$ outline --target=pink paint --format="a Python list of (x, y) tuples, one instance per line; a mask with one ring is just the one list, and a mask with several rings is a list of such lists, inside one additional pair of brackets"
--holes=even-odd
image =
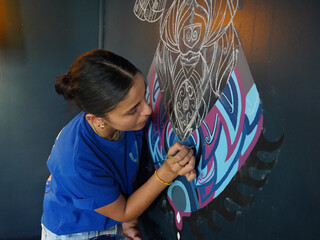
[[(169, 197), (168, 198), (168, 202), (169, 200), (170, 204), (174, 210), (175, 214), (175, 222), (178, 229), (179, 230), (181, 230), (183, 226), (183, 217), (189, 217), (191, 214), (191, 212), (180, 212), (175, 206)], [(180, 217), (180, 221), (178, 222), (177, 216), (179, 212)]]

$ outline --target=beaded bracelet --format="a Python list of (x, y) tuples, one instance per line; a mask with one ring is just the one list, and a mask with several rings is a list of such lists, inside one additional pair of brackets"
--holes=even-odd
[(159, 177), (157, 173), (157, 170), (155, 170), (155, 175), (158, 180), (162, 183), (169, 186), (170, 184), (171, 186), (172, 182), (169, 183), (164, 181), (161, 179)]

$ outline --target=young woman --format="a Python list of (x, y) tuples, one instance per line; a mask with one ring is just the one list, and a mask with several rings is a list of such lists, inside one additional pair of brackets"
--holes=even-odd
[(79, 57), (72, 65), (69, 72), (59, 77), (56, 82), (55, 86), (57, 93), (63, 95), (66, 100), (72, 100), (79, 106), (82, 111), (64, 127), (57, 137), (47, 164), (51, 174), (47, 182), (43, 205), (42, 228), (42, 239), (87, 239), (108, 233), (118, 234), (122, 222), (123, 234), (138, 240), (137, 219), (166, 187), (179, 175), (184, 175), (190, 182), (195, 177), (193, 152), (179, 143), (174, 144), (167, 152), (168, 158), (160, 168), (137, 190), (133, 192), (133, 183), (136, 178), (142, 145), (143, 129), (151, 112), (145, 98), (146, 87), (143, 77), (137, 68), (127, 60), (111, 52), (104, 50), (94, 50)]

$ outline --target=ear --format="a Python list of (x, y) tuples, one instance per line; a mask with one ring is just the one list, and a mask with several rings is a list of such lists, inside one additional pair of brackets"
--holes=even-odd
[(105, 120), (103, 118), (95, 116), (94, 114), (89, 114), (91, 113), (85, 115), (87, 121), (90, 122), (91, 122), (97, 125), (100, 125), (105, 123)]

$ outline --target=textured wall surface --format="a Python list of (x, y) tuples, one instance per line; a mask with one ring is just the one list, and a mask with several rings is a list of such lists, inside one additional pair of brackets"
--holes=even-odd
[(0, 186), (1, 190), (0, 207), (0, 239), (15, 238), (27, 239), (28, 237), (41, 236), (40, 220), (42, 212), (42, 204), (45, 182), (49, 173), (45, 165), (55, 138), (61, 129), (71, 117), (72, 113), (66, 114), (67, 104), (55, 93), (54, 86), (55, 78), (66, 71), (75, 58), (85, 52), (98, 47), (98, 1), (70, 0), (49, 1), (37, 0), (24, 1), (10, 0), (1, 0), (0, 5), (0, 132)]

